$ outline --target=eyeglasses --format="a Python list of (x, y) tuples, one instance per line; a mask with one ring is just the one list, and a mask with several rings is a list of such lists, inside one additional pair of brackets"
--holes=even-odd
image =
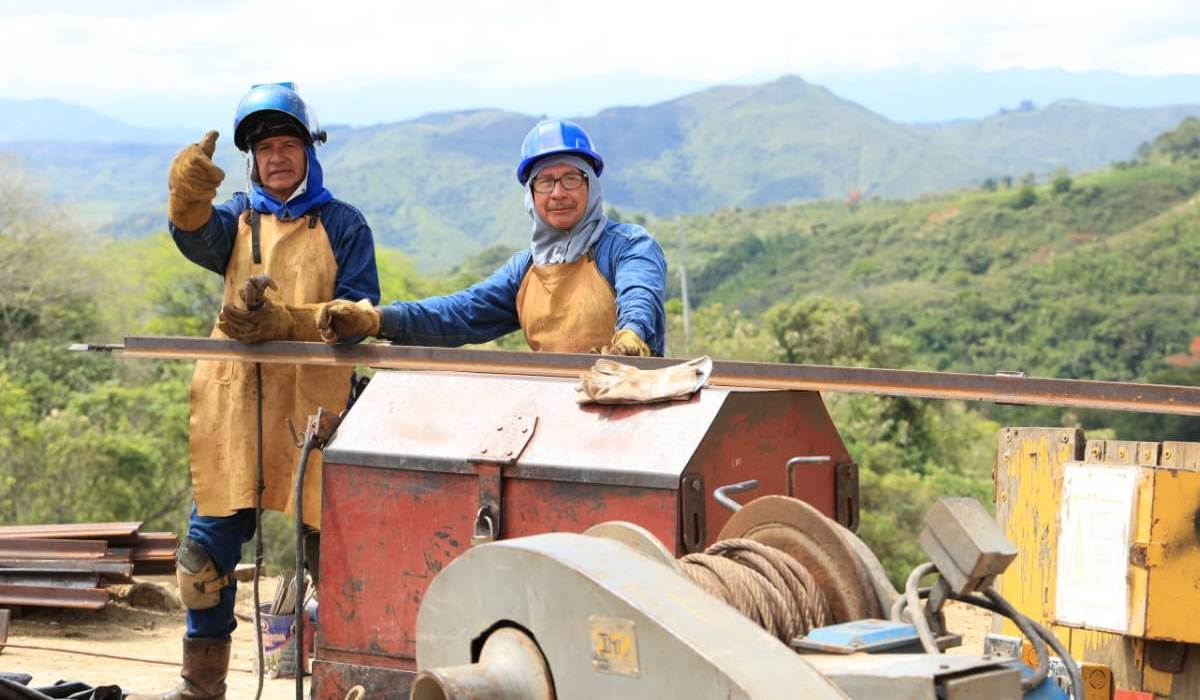
[(537, 177), (530, 181), (530, 186), (535, 193), (543, 194), (547, 194), (553, 191), (556, 184), (561, 183), (564, 190), (575, 190), (582, 186), (587, 180), (587, 176), (582, 173), (575, 172), (569, 173), (557, 178), (546, 176)]

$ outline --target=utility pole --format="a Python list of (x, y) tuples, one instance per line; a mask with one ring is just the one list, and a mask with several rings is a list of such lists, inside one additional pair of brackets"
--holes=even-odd
[(679, 246), (679, 261), (682, 307), (683, 313), (684, 357), (690, 357), (690, 307), (687, 283), (686, 262), (686, 237), (682, 217), (678, 221), (677, 227)]

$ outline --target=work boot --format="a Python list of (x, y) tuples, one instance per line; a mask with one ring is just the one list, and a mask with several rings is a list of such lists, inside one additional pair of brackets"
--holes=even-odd
[(161, 694), (151, 695), (129, 695), (126, 700), (225, 700), (226, 685), (225, 680), (230, 662), (231, 641), (207, 638), (191, 638), (184, 636), (183, 641), (183, 665), (181, 671), (181, 682), (175, 689)]

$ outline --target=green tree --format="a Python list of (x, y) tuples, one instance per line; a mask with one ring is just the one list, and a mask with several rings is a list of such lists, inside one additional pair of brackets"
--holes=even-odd
[(1072, 185), (1072, 181), (1069, 170), (1064, 166), (1059, 166), (1052, 175), (1052, 191), (1057, 194), (1064, 194), (1070, 191)]
[(1021, 210), (1030, 208), (1039, 200), (1035, 189), (1032, 184), (1023, 184), (1011, 201), (1011, 205), (1013, 209)]

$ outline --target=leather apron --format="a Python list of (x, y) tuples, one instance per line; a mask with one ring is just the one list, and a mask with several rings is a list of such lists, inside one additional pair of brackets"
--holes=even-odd
[[(257, 419), (255, 369), (254, 363), (198, 361), (191, 386), (190, 451), (194, 498), (200, 516), (227, 516), (237, 509), (254, 508), (257, 474)], [(269, 214), (259, 214), (259, 253), (256, 257), (249, 210), (241, 215), (237, 235), (226, 271), (222, 304), (242, 303), (237, 294), (250, 275), (269, 274), (280, 287), (267, 293), (277, 302), (294, 306), (332, 301), (338, 266), (323, 225), (316, 214), (285, 222)], [(298, 432), (303, 432), (308, 418), (319, 406), (338, 413), (346, 407), (353, 368), (301, 366), (266, 363), (261, 365), (263, 392), (264, 509), (292, 513), (293, 486), (300, 451), (293, 443), (285, 421), (289, 417)], [(319, 528), (321, 511), (322, 453), (314, 451), (307, 464), (303, 494), (305, 523)], [(314, 324), (310, 336), (289, 338), (295, 340), (319, 340)], [(228, 338), (215, 325), (211, 337)]]
[(585, 353), (608, 343), (613, 335), (617, 317), (615, 292), (600, 272), (591, 253), (574, 262), (551, 265), (531, 265), (522, 280), (517, 296), (516, 303), (519, 320), (530, 348), (535, 351)]

